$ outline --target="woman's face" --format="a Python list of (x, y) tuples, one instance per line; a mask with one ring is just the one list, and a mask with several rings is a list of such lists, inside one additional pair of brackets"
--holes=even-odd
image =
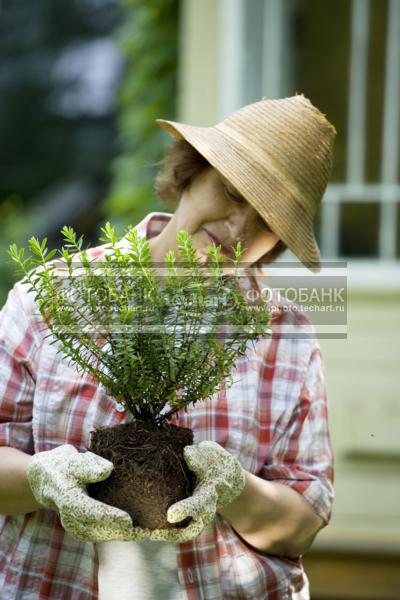
[(241, 241), (244, 252), (242, 256), (242, 261), (254, 263), (271, 250), (279, 239), (277, 235), (272, 232), (253, 207), (248, 204), (225, 178), (212, 166), (200, 173), (184, 191), (181, 197), (180, 202), (170, 223), (176, 233), (181, 229), (185, 229), (192, 236), (194, 245), (200, 258), (206, 260), (207, 256), (207, 247), (211, 244), (221, 244), (223, 253), (228, 256), (233, 256), (232, 246)]

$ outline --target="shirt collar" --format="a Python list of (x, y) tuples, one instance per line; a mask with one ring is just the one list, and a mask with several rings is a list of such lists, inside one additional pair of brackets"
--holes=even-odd
[(152, 212), (147, 215), (136, 227), (137, 230), (140, 236), (149, 239), (156, 236), (162, 231), (173, 216), (171, 213), (157, 212)]

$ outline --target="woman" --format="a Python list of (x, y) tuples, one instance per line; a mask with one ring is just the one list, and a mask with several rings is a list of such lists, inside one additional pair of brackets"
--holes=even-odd
[[(25, 289), (17, 283), (0, 315), (0, 345), (2, 356), (0, 371), (0, 512), (4, 514), (0, 539), (0, 591), (5, 600), (30, 592), (32, 598), (97, 598), (97, 556), (93, 542), (120, 540), (135, 553), (131, 581), (141, 578), (149, 591), (143, 597), (224, 599), (229, 598), (308, 598), (308, 585), (298, 557), (308, 549), (317, 533), (329, 520), (332, 500), (332, 458), (327, 421), (326, 396), (320, 351), (307, 318), (292, 310), (274, 310), (272, 339), (262, 340), (245, 360), (237, 362), (238, 379), (230, 390), (220, 392), (212, 399), (176, 416), (175, 423), (194, 429), (196, 445), (185, 452), (185, 458), (198, 477), (195, 495), (169, 508), (168, 517), (172, 524), (192, 515), (192, 523), (185, 528), (149, 533), (133, 527), (126, 513), (91, 500), (83, 484), (108, 477), (113, 465), (84, 451), (92, 428), (125, 422), (129, 417), (88, 378), (77, 375), (41, 337), (32, 319), (33, 303)], [(178, 140), (169, 151), (155, 183), (161, 198), (175, 206), (175, 214), (151, 213), (136, 228), (148, 238), (154, 260), (162, 260), (167, 250), (175, 249), (175, 233), (184, 227), (192, 236), (198, 253), (205, 259), (207, 246), (215, 241), (228, 256), (232, 245), (240, 240), (245, 250), (243, 261), (255, 266), (275, 259), (287, 246), (309, 269), (318, 271), (320, 256), (311, 225), (330, 173), (334, 128), (307, 99), (299, 95), (286, 99), (258, 102), (241, 109), (213, 128), (201, 128), (160, 120), (159, 124)], [(109, 598), (119, 597), (114, 582), (103, 581)], [(307, 334), (297, 339), (281, 333), (289, 326)], [(177, 570), (168, 563), (172, 552), (176, 550)], [(167, 559), (156, 557), (161, 548), (167, 549)], [(150, 581), (161, 572), (161, 584)], [(102, 543), (98, 550), (107, 559)], [(92, 253), (102, 255), (102, 247)]]

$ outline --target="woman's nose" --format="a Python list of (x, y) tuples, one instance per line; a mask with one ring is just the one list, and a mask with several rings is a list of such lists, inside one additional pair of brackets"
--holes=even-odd
[(234, 212), (227, 216), (225, 221), (229, 232), (229, 236), (231, 240), (238, 239), (243, 232), (249, 225), (252, 219), (251, 211), (248, 209), (251, 207), (244, 207), (239, 210), (234, 211)]

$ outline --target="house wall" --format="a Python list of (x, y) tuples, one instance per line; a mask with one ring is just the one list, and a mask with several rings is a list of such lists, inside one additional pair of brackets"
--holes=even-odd
[(219, 89), (218, 80), (219, 74), (218, 70), (219, 42), (218, 38), (219, 24), (219, 0), (184, 0), (182, 4), (179, 70), (179, 118), (184, 122), (200, 126), (213, 125), (217, 118), (218, 108), (218, 95)]
[[(350, 260), (349, 267), (350, 274), (348, 304), (348, 337), (344, 340), (321, 340), (329, 395), (331, 429), (336, 461), (336, 500), (331, 524), (320, 533), (305, 561), (310, 577), (313, 600), (324, 599), (338, 600), (348, 598), (383, 600), (398, 598), (400, 586), (400, 453), (399, 434), (400, 412), (399, 393), (400, 383), (398, 341), (400, 337), (400, 293), (399, 262)], [(222, 16), (226, 7), (224, 0), (183, 0), (180, 117), (192, 124), (210, 125), (216, 122), (226, 108), (227, 86), (233, 104), (239, 101), (238, 81), (249, 81), (244, 67), (249, 46), (244, 44), (239, 65), (232, 60), (232, 69), (236, 71), (229, 80), (223, 70), (229, 62), (229, 41)], [(348, 2), (331, 3), (325, 2), (327, 9), (326, 21), (331, 23), (334, 16), (334, 6), (348, 12)], [(324, 86), (328, 80), (325, 76), (318, 83), (308, 82), (330, 101)], [(279, 52), (279, 41), (277, 37), (275, 50), (272, 42), (260, 46), (267, 52)], [(266, 10), (274, 11), (274, 4), (268, 0), (255, 0), (253, 7), (265, 2)], [(348, 47), (338, 54), (342, 62), (341, 73), (346, 66)], [(322, 2), (314, 2), (321, 23)], [(340, 96), (347, 92), (336, 88), (328, 92)], [(286, 8), (292, 10), (296, 2), (285, 0)], [(243, 10), (243, 4), (234, 0), (235, 10)], [(264, 73), (265, 81), (274, 82), (274, 76)], [(276, 23), (282, 22), (282, 13), (275, 13)], [(315, 30), (321, 38), (321, 44), (326, 44), (317, 25)], [(349, 23), (343, 22), (342, 27), (349, 30)], [(343, 151), (339, 155), (343, 171)], [(283, 83), (286, 90), (289, 84), (287, 79)], [(336, 68), (333, 61), (330, 73)], [(246, 102), (251, 100), (243, 93)]]

